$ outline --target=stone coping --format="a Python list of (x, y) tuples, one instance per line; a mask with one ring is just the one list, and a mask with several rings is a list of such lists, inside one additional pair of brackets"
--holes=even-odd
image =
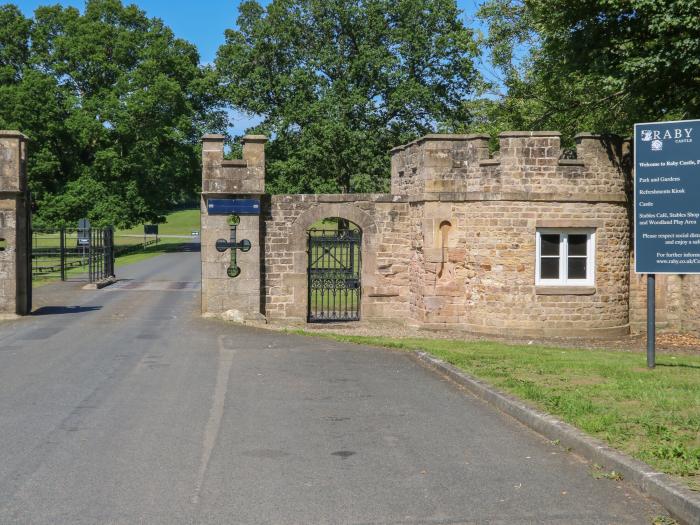
[(431, 202), (435, 201), (448, 202), (483, 201), (513, 201), (536, 202), (588, 202), (611, 203), (627, 203), (627, 196), (623, 193), (582, 193), (578, 194), (568, 193), (541, 193), (519, 192), (492, 193), (480, 192), (442, 192), (440, 193), (425, 193), (421, 195), (409, 197), (409, 202)]
[(18, 131), (14, 130), (0, 130), (0, 138), (20, 138), (25, 140), (29, 140), (29, 138), (24, 134)]
[(225, 136), (221, 134), (207, 134), (203, 136), (201, 140), (204, 141), (219, 141), (223, 142), (225, 140)]
[(404, 150), (414, 145), (417, 145), (427, 141), (459, 141), (482, 140), (489, 140), (490, 136), (486, 134), (428, 134), (406, 144), (395, 147), (390, 150), (390, 153), (392, 153)]
[(266, 143), (268, 140), (267, 136), (263, 135), (245, 135), (240, 140), (241, 144), (247, 143)]
[(242, 159), (224, 159), (221, 164), (222, 167), (247, 167), (248, 165), (247, 161)]
[(498, 134), (499, 138), (514, 138), (537, 137), (560, 137), (561, 133), (557, 131), (505, 131)]
[[(359, 202), (402, 203), (439, 202), (509, 201), (536, 202), (571, 202), (594, 203), (627, 203), (627, 196), (623, 193), (583, 193), (579, 194), (563, 193), (540, 193), (518, 192), (493, 193), (481, 192), (442, 192), (440, 193), (425, 193), (414, 196), (372, 193), (334, 194), (289, 194), (269, 195), (273, 203), (288, 202), (345, 203)], [(209, 191), (200, 193), (206, 197), (210, 196), (233, 195), (239, 196), (248, 195), (258, 197), (268, 195), (264, 193), (245, 193), (235, 194)]]

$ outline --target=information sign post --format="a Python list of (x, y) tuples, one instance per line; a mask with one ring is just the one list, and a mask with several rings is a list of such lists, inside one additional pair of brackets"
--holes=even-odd
[(647, 274), (647, 364), (650, 369), (655, 367), (655, 274), (700, 274), (700, 120), (635, 124), (634, 151), (635, 272), (641, 274)]

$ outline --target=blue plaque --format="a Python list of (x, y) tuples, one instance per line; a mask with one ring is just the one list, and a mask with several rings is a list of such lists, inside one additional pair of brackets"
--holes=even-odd
[(635, 269), (637, 273), (681, 274), (700, 273), (700, 120), (635, 124), (634, 152)]
[(245, 215), (260, 215), (260, 201), (257, 199), (209, 199), (207, 204), (208, 214), (213, 215), (228, 215), (232, 214)]

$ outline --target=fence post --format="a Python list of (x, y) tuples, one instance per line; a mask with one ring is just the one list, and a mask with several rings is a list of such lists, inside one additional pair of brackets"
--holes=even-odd
[(60, 269), (61, 281), (66, 281), (66, 268), (65, 261), (66, 263), (65, 250), (65, 228), (61, 226), (60, 233)]

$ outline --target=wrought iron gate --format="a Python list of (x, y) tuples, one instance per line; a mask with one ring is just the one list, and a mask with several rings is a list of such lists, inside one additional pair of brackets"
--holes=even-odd
[(361, 232), (356, 230), (313, 230), (308, 231), (308, 322), (323, 322), (356, 321), (360, 320), (361, 284)]
[(114, 276), (114, 234), (112, 228), (67, 229), (63, 228), (58, 230), (32, 229), (31, 256), (33, 278), (52, 274), (60, 277), (63, 282), (69, 279), (86, 280), (91, 283)]

